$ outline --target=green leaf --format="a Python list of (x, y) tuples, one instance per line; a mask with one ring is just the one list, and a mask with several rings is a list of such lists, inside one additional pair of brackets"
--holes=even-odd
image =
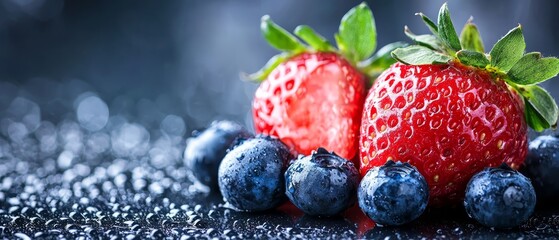
[(264, 15), (261, 20), (261, 31), (264, 37), (268, 42), (272, 46), (277, 49), (281, 51), (291, 52), (295, 53), (304, 51), (305, 47), (297, 38), (281, 27), (273, 22), (268, 15)]
[(524, 53), (526, 46), (522, 32), (521, 25), (515, 28), (510, 31), (502, 38), (498, 41), (492, 49), (490, 53), (491, 59), (491, 65), (500, 69), (505, 72), (509, 71), (516, 62), (521, 59)]
[(436, 36), (428, 34), (420, 35), (416, 35), (410, 31), (410, 29), (406, 26), (405, 25), (404, 33), (411, 39), (418, 44), (432, 49), (435, 50), (443, 50), (444, 48), (441, 42)]
[(378, 50), (373, 56), (365, 61), (359, 64), (361, 67), (364, 63), (367, 66), (374, 66), (382, 68), (387, 68), (391, 65), (397, 61), (391, 56), (391, 52), (395, 50), (395, 49), (402, 48), (408, 46), (408, 44), (404, 42), (395, 42), (387, 45)]
[(322, 36), (314, 31), (311, 27), (304, 25), (299, 25), (294, 31), (295, 35), (299, 37), (305, 41), (306, 42), (314, 49), (318, 51), (335, 51), (335, 48), (329, 43), (327, 39)]
[[(517, 89), (524, 98), (528, 109), (528, 105), (533, 108), (533, 112), (527, 112), (527, 121), (531, 121), (541, 118), (545, 124), (539, 123), (536, 121), (538, 127), (547, 127), (556, 125), (559, 113), (558, 107), (555, 101), (547, 91), (537, 85), (528, 85), (526, 86), (518, 86)], [(538, 130), (537, 127), (533, 129)]]
[(406, 47), (408, 44), (404, 42), (395, 42), (387, 45), (378, 50), (372, 57), (362, 62), (358, 63), (358, 68), (368, 76), (373, 79), (376, 79), (382, 72), (388, 68), (397, 61), (397, 60), (392, 57), (391, 54), (392, 51), (398, 48)]
[(461, 62), (467, 65), (476, 67), (480, 68), (484, 68), (491, 63), (489, 61), (483, 53), (478, 52), (470, 50), (459, 50), (461, 51), (457, 52), (457, 56), (460, 61)]
[(340, 52), (346, 53), (344, 54), (349, 60), (350, 58), (350, 57), (346, 55), (350, 55), (349, 54), (347, 48), (348, 50), (348, 48), (345, 44), (337, 32), (336, 34), (335, 32), (334, 37), (334, 38), (336, 42), (338, 48)]
[(470, 19), (465, 25), (461, 33), (460, 38), (461, 45), (463, 49), (474, 51), (481, 53), (485, 53), (482, 39), (476, 25), (471, 22), (473, 18), (470, 18)]
[(251, 74), (243, 73), (240, 74), (241, 79), (258, 82), (264, 81), (271, 72), (280, 64), (288, 59), (293, 56), (293, 54), (285, 53), (286, 52), (275, 55), (270, 59), (269, 59), (267, 63), (260, 70), (256, 72)]
[(449, 62), (452, 58), (449, 56), (441, 54), (430, 49), (422, 46), (414, 45), (416, 46), (410, 46), (403, 48), (399, 48), (393, 51), (392, 56), (399, 61), (406, 64), (416, 65), (435, 64), (440, 64)]
[(419, 15), (421, 17), (423, 21), (430, 30), (435, 36), (438, 36), (438, 28), (436, 24), (428, 17), (422, 13), (416, 13), (416, 15)]
[(549, 123), (535, 110), (531, 103), (525, 101), (525, 118), (527, 122), (528, 125), (533, 129), (538, 132), (541, 132), (550, 127)]
[(440, 9), (438, 17), (438, 30), (439, 36), (443, 41), (445, 43), (452, 49), (456, 51), (462, 50), (459, 39), (452, 22), (448, 8), (447, 3), (444, 3)]
[(533, 52), (525, 55), (509, 70), (507, 74), (514, 83), (523, 85), (534, 84), (544, 81), (556, 76), (559, 74), (559, 59), (553, 57), (543, 58), (540, 52)]
[(370, 9), (365, 2), (364, 2), (350, 10), (343, 16), (339, 28), (339, 32), (336, 36), (336, 40), (343, 55), (356, 62), (366, 59), (373, 53), (376, 47), (376, 38), (377, 36), (374, 18)]

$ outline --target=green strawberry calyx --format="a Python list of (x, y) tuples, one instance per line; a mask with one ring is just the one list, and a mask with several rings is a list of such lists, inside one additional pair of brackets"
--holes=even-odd
[(374, 79), (381, 73), (396, 61), (391, 55), (392, 50), (406, 46), (406, 44), (402, 42), (391, 43), (380, 49), (374, 54), (377, 45), (376, 36), (377, 36), (374, 18), (371, 10), (365, 2), (364, 2), (346, 12), (341, 21), (338, 32), (334, 37), (337, 44), (337, 48), (332, 45), (326, 38), (314, 31), (311, 27), (304, 25), (297, 26), (294, 31), (294, 35), (272, 21), (268, 14), (262, 17), (260, 26), (262, 34), (269, 44), (282, 52), (272, 57), (258, 72), (251, 74), (242, 74), (241, 78), (258, 82), (264, 81), (267, 77), (277, 66), (295, 56), (307, 52), (334, 52), (344, 57), (349, 62), (370, 78)]
[(395, 49), (392, 53), (392, 57), (405, 64), (417, 65), (438, 64), (446, 64), (452, 62), (456, 62), (473, 67), (484, 70), (494, 75), (495, 79), (502, 79), (513, 89), (523, 97), (525, 105), (525, 115), (528, 125), (536, 131), (542, 131), (551, 127), (556, 128), (559, 114), (558, 105), (548, 92), (537, 84), (559, 75), (559, 59), (552, 57), (544, 57), (538, 52), (525, 53), (526, 46), (520, 25), (512, 29), (493, 46), (489, 53), (484, 53), (484, 46), (477, 27), (472, 22), (472, 17), (466, 23), (459, 37), (451, 20), (447, 5), (445, 2), (439, 11), (437, 24), (421, 13), (418, 14), (433, 34), (417, 35), (411, 32), (406, 25), (404, 33), (417, 44)]

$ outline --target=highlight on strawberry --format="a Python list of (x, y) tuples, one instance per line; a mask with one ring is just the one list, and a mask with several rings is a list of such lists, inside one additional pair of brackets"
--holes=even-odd
[(253, 102), (253, 117), (256, 132), (269, 135), (276, 136), (298, 153), (308, 155), (315, 149), (323, 147), (347, 159), (356, 159), (358, 151), (358, 142), (360, 119), (368, 83), (396, 61), (389, 54), (394, 49), (405, 45), (399, 42), (387, 45), (374, 54), (376, 47), (376, 30), (374, 18), (369, 7), (364, 2), (346, 13), (341, 21), (338, 32), (335, 36), (337, 48), (330, 44), (327, 39), (314, 31), (311, 27), (303, 25), (297, 27), (294, 31), (295, 36), (273, 22), (268, 15), (261, 18), (261, 32), (270, 45), (282, 52), (274, 57), (259, 71), (242, 77), (262, 83), (256, 91)]
[(526, 46), (521, 26), (514, 28), (496, 43), (490, 51), (486, 54), (479, 32), (471, 20), (467, 22), (459, 37), (455, 30), (446, 2), (439, 11), (437, 24), (422, 14), (418, 14), (432, 33), (418, 36), (405, 27), (405, 34), (417, 44), (393, 50), (392, 56), (399, 61), (379, 76), (372, 86), (365, 103), (360, 131), (361, 176), (365, 175), (370, 168), (383, 165), (387, 160), (396, 159), (413, 164), (426, 179), (430, 187), (430, 203), (437, 205), (456, 204), (463, 199), (466, 184), (473, 175), (486, 167), (496, 167), (504, 162), (516, 170), (523, 163), (527, 153), (527, 126), (540, 131), (557, 125), (558, 107), (548, 92), (536, 84), (556, 76), (559, 72), (559, 59), (551, 57), (544, 57), (538, 52), (525, 53)]

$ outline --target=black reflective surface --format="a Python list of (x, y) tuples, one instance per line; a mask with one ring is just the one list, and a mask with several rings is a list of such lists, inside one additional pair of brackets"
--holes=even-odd
[[(539, 209), (527, 223), (516, 229), (496, 230), (481, 226), (466, 216), (462, 208), (448, 209), (430, 209), (418, 220), (403, 227), (375, 227), (373, 222), (367, 219), (356, 206), (345, 212), (342, 216), (333, 218), (317, 218), (306, 216), (290, 204), (285, 204), (275, 210), (263, 213), (244, 213), (231, 210), (224, 205), (219, 194), (196, 182), (177, 156), (165, 155), (183, 149), (185, 143), (179, 138), (164, 134), (155, 140), (144, 140), (128, 136), (126, 141), (139, 143), (132, 147), (128, 145), (120, 146), (118, 132), (124, 130), (132, 136), (138, 136), (130, 126), (116, 126), (114, 130), (86, 131), (76, 122), (68, 120), (56, 126), (44, 122), (40, 124), (36, 132), (19, 139), (14, 138), (14, 133), (7, 138), (0, 136), (0, 237), (7, 238), (45, 237), (68, 238), (113, 238), (140, 239), (148, 237), (155, 238), (235, 238), (239, 239), (286, 238), (329, 238), (333, 239), (350, 238), (362, 238), (381, 239), (388, 237), (397, 239), (446, 238), (508, 239), (515, 238), (536, 239), (557, 238), (559, 233), (559, 211), (555, 209)], [(54, 133), (57, 137), (55, 151), (49, 152), (48, 140)], [(111, 136), (105, 144), (100, 136), (105, 134)]]

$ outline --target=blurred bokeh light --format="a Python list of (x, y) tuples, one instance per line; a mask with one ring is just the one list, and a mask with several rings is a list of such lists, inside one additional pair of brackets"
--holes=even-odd
[[(360, 1), (332, 1), (327, 3), (318, 0), (302, 1), (293, 0), (279, 1), (130, 1), (0, 0), (0, 105), (2, 134), (13, 141), (20, 141), (27, 135), (39, 130), (47, 133), (49, 128), (44, 122), (54, 125), (64, 121), (72, 121), (89, 134), (108, 128), (112, 147), (125, 151), (146, 140), (153, 141), (160, 136), (182, 137), (216, 119), (232, 119), (250, 125), (250, 102), (257, 85), (239, 80), (239, 72), (256, 71), (271, 56), (276, 53), (260, 36), (259, 23), (261, 15), (270, 14), (274, 20), (290, 31), (300, 24), (309, 24), (331, 40), (343, 13)], [(479, 26), (486, 46), (490, 46), (511, 28), (522, 22), (529, 51), (539, 50), (546, 55), (559, 55), (557, 23), (559, 18), (555, 11), (559, 5), (556, 1), (533, 1), (517, 0), (504, 2), (475, 0), (448, 2), (458, 29), (472, 14)], [(417, 34), (428, 31), (413, 13), (421, 11), (434, 18), (442, 1), (415, 1), (368, 1), (376, 17), (380, 45), (404, 39), (403, 26), (408, 24)], [(544, 84), (555, 97), (559, 97), (559, 83), (557, 79)], [(139, 138), (138, 142), (119, 145), (122, 135), (130, 134)], [(97, 141), (103, 141), (104, 137), (96, 136)]]

